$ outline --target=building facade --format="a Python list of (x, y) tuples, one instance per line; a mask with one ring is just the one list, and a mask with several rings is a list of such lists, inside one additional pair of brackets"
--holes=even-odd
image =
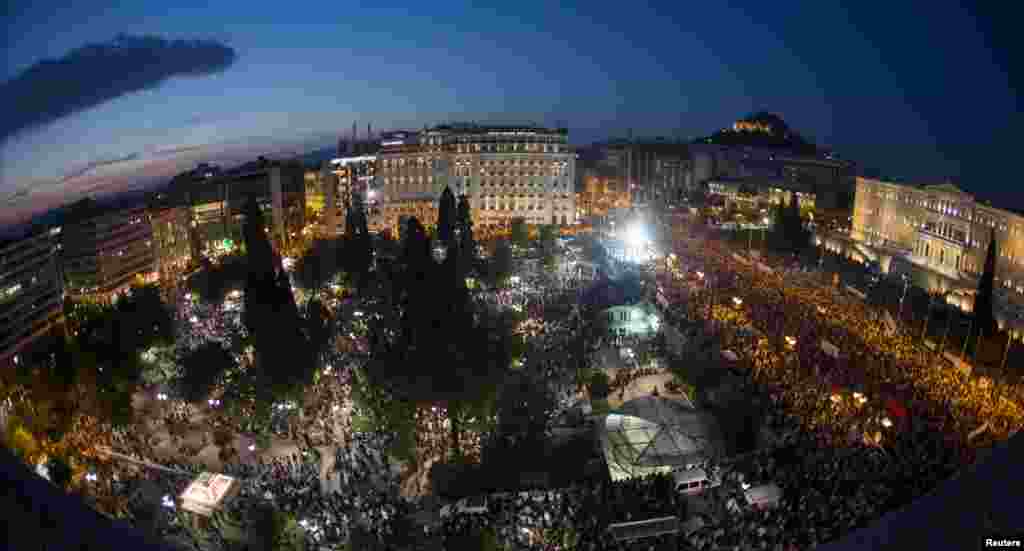
[(852, 209), (855, 187), (854, 164), (828, 156), (800, 156), (772, 149), (701, 144), (692, 144), (691, 149), (694, 183), (703, 185), (717, 181), (739, 182), (754, 188), (769, 190), (773, 188), (789, 192), (797, 192), (803, 197), (813, 197), (816, 210), (821, 216), (830, 211), (842, 211), (847, 217)]
[(973, 302), (969, 298), (984, 267), (989, 239), (995, 237), (998, 253), (995, 276), (997, 285), (1008, 300), (1019, 301), (1024, 295), (1024, 216), (976, 201), (974, 197), (949, 184), (918, 187), (858, 177), (851, 238), (856, 242), (888, 254), (890, 266), (882, 266), (887, 270), (892, 267), (892, 262), (903, 262), (924, 270), (931, 277), (921, 286), (940, 290), (963, 291), (966, 295), (962, 306), (968, 308)]
[(631, 197), (624, 180), (621, 176), (601, 167), (589, 167), (584, 170), (581, 187), (578, 191), (577, 208), (581, 217), (597, 217), (606, 216), (611, 209), (628, 209), (631, 205)]
[(14, 363), (14, 358), (34, 340), (57, 326), (63, 318), (63, 286), (59, 261), (61, 226), (35, 232), (27, 237), (0, 244), (0, 368)]
[(305, 170), (299, 162), (274, 161), (261, 158), (256, 161), (225, 171), (191, 171), (175, 178), (167, 192), (168, 197), (163, 204), (189, 209), (194, 256), (216, 256), (233, 250), (234, 246), (242, 242), (243, 208), (251, 197), (267, 215), (267, 228), (270, 233), (272, 243), (278, 252), (287, 255), (304, 242), (302, 234), (305, 227), (306, 203), (306, 187)]
[(155, 280), (153, 245), (153, 233), (146, 207), (135, 207), (116, 210), (101, 209), (88, 199), (73, 206), (63, 231), (62, 258), (64, 281), (67, 294), (80, 299), (108, 302), (140, 280)]
[(569, 150), (567, 130), (536, 127), (490, 126), (460, 124), (439, 126), (419, 133), (403, 133), (400, 140), (394, 133), (382, 140), (378, 161), (375, 193), (379, 193), (379, 226), (396, 229), (402, 217), (417, 216), (425, 226), (436, 223), (437, 200), (445, 187), (449, 187), (456, 196), (467, 195), (475, 225), (483, 233), (509, 228), (512, 219), (522, 217), (529, 224), (573, 224), (576, 220), (575, 193), (575, 155)]
[(167, 207), (165, 208), (151, 208), (148, 212), (153, 235), (154, 268), (163, 287), (174, 287), (182, 275), (188, 272), (195, 264), (197, 260), (192, 254), (192, 244), (190, 238), (190, 214), (189, 209), (182, 207)]
[(693, 184), (692, 171), (692, 164), (686, 144), (661, 138), (657, 139), (616, 141), (599, 145), (600, 160), (597, 164), (598, 169), (605, 174), (618, 174), (630, 196), (630, 202), (639, 206), (648, 205), (664, 205), (677, 202)]

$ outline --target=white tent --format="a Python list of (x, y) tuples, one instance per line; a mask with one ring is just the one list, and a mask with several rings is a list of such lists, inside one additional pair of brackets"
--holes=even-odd
[(689, 464), (697, 463), (714, 453), (713, 422), (710, 416), (698, 411), (689, 403), (653, 396), (645, 396), (628, 401), (617, 411), (607, 416), (601, 436), (610, 475), (614, 481), (644, 476), (655, 473), (666, 473)]

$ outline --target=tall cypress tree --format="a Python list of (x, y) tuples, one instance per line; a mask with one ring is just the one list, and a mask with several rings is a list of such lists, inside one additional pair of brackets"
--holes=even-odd
[(372, 246), (369, 235), (367, 217), (362, 195), (357, 192), (353, 192), (346, 216), (345, 257), (345, 263), (346, 271), (357, 279), (358, 286), (362, 287), (366, 282), (372, 261)]
[(983, 272), (979, 281), (973, 311), (975, 318), (975, 335), (992, 335), (998, 326), (993, 315), (994, 291), (994, 278), (996, 266), (997, 246), (994, 229), (992, 229)]
[(802, 223), (799, 204), (796, 192), (792, 191), (790, 197), (790, 201), (786, 213), (786, 240), (789, 251), (795, 254), (799, 253), (804, 247), (806, 240)]
[(275, 277), (273, 263), (273, 251), (266, 234), (262, 214), (254, 198), (249, 198), (244, 207), (245, 217), (243, 232), (247, 253), (247, 273), (245, 287), (243, 320), (250, 334), (254, 335), (266, 326), (266, 321), (270, 315), (268, 308), (270, 299), (276, 298), (274, 291)]
[(458, 233), (460, 260), (460, 264), (463, 275), (473, 272), (476, 268), (477, 260), (476, 250), (477, 246), (473, 231), (473, 225), (470, 205), (467, 197), (463, 194), (460, 198), (457, 209), (456, 228)]
[(454, 195), (446, 185), (440, 196), (438, 217), (437, 234), (438, 239), (445, 245), (450, 244), (455, 234), (456, 204)]

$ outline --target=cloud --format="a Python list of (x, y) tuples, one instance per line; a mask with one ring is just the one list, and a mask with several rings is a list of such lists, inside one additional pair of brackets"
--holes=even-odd
[(62, 184), (74, 179), (85, 175), (101, 167), (115, 165), (121, 163), (137, 160), (141, 157), (139, 153), (132, 153), (127, 155), (105, 159), (101, 159), (94, 161), (90, 161), (83, 166), (72, 171), (66, 174), (60, 179), (59, 183)]
[(154, 36), (133, 36), (121, 34), (109, 42), (85, 45), (70, 52), (61, 58), (40, 61), (0, 86), (0, 101), (9, 108), (0, 123), (0, 143), (21, 131), (37, 127), (83, 111), (128, 94), (154, 88), (167, 79), (178, 76), (204, 76), (224, 71), (237, 60), (235, 49), (216, 41), (204, 40), (169, 40)]
[(201, 145), (190, 145), (186, 146), (172, 147), (157, 149), (152, 152), (152, 155), (160, 157), (165, 156), (171, 156), (198, 150), (205, 148), (207, 146)]

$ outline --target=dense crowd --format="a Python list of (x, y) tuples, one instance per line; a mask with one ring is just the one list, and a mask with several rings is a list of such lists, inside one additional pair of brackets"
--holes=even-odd
[[(801, 268), (766, 274), (733, 259), (726, 249), (704, 242), (699, 249), (676, 249), (688, 278), (660, 277), (669, 302), (665, 321), (681, 328), (687, 342), (709, 333), (738, 355), (747, 375), (743, 385), (770, 398), (763, 424), (770, 443), (750, 455), (706, 464), (724, 474), (724, 483), (698, 499), (683, 498), (670, 474), (623, 481), (589, 481), (556, 490), (491, 495), (483, 513), (457, 511), (423, 528), (423, 542), (450, 544), (458, 537), (486, 528), (517, 549), (558, 549), (554, 542), (576, 541), (576, 548), (590, 551), (636, 549), (805, 549), (834, 539), (924, 494), (970, 459), (967, 435), (986, 420), (992, 437), (1001, 439), (1021, 426), (1020, 389), (996, 383), (984, 388), (956, 370), (934, 368), (910, 335), (890, 328), (864, 304), (845, 298), (824, 279)], [(327, 397), (308, 407), (305, 417), (327, 423), (337, 415), (337, 427), (321, 427), (339, 445), (327, 483), (321, 480), (322, 463), (308, 446), (296, 455), (263, 463), (225, 463), (222, 471), (242, 479), (241, 493), (226, 513), (241, 519), (254, 502), (268, 502), (298, 519), (308, 545), (340, 547), (357, 526), (374, 538), (386, 541), (398, 524), (392, 522), (416, 511), (416, 503), (400, 496), (398, 472), (386, 453), (395, 435), (354, 433), (346, 410), (341, 416), (334, 405), (350, 401), (351, 371), (340, 363), (310, 390)], [(562, 412), (578, 401), (580, 389), (574, 373), (585, 357), (607, 345), (638, 345), (621, 338), (586, 334), (577, 294), (528, 276), (508, 290), (478, 293), (478, 299), (495, 308), (517, 308), (531, 321), (523, 370), (549, 384)], [(683, 519), (701, 518), (704, 525), (676, 536), (617, 543), (606, 528), (611, 524), (673, 515)], [(189, 476), (125, 467), (110, 489), (121, 497), (130, 519), (139, 508), (137, 479), (149, 479), (167, 497), (180, 495)], [(424, 457), (446, 456), (445, 419), (438, 411), (422, 412), (416, 445)], [(160, 527), (167, 536), (197, 547), (201, 537), (215, 538), (205, 546), (218, 546), (216, 529), (202, 537), (188, 529), (172, 503), (164, 502)], [(776, 508), (760, 510), (742, 506), (744, 487), (773, 482), (784, 491)], [(145, 443), (126, 431), (110, 434), (115, 447), (141, 459), (153, 458)], [(611, 385), (617, 389), (657, 369), (626, 369)], [(165, 414), (167, 423), (188, 421), (196, 412), (178, 407)], [(162, 461), (165, 467), (196, 474), (196, 465)], [(843, 352), (839, 359), (821, 349), (823, 339)], [(237, 330), (199, 323), (189, 325), (213, 332)], [(715, 282), (710, 290), (697, 270)]]

